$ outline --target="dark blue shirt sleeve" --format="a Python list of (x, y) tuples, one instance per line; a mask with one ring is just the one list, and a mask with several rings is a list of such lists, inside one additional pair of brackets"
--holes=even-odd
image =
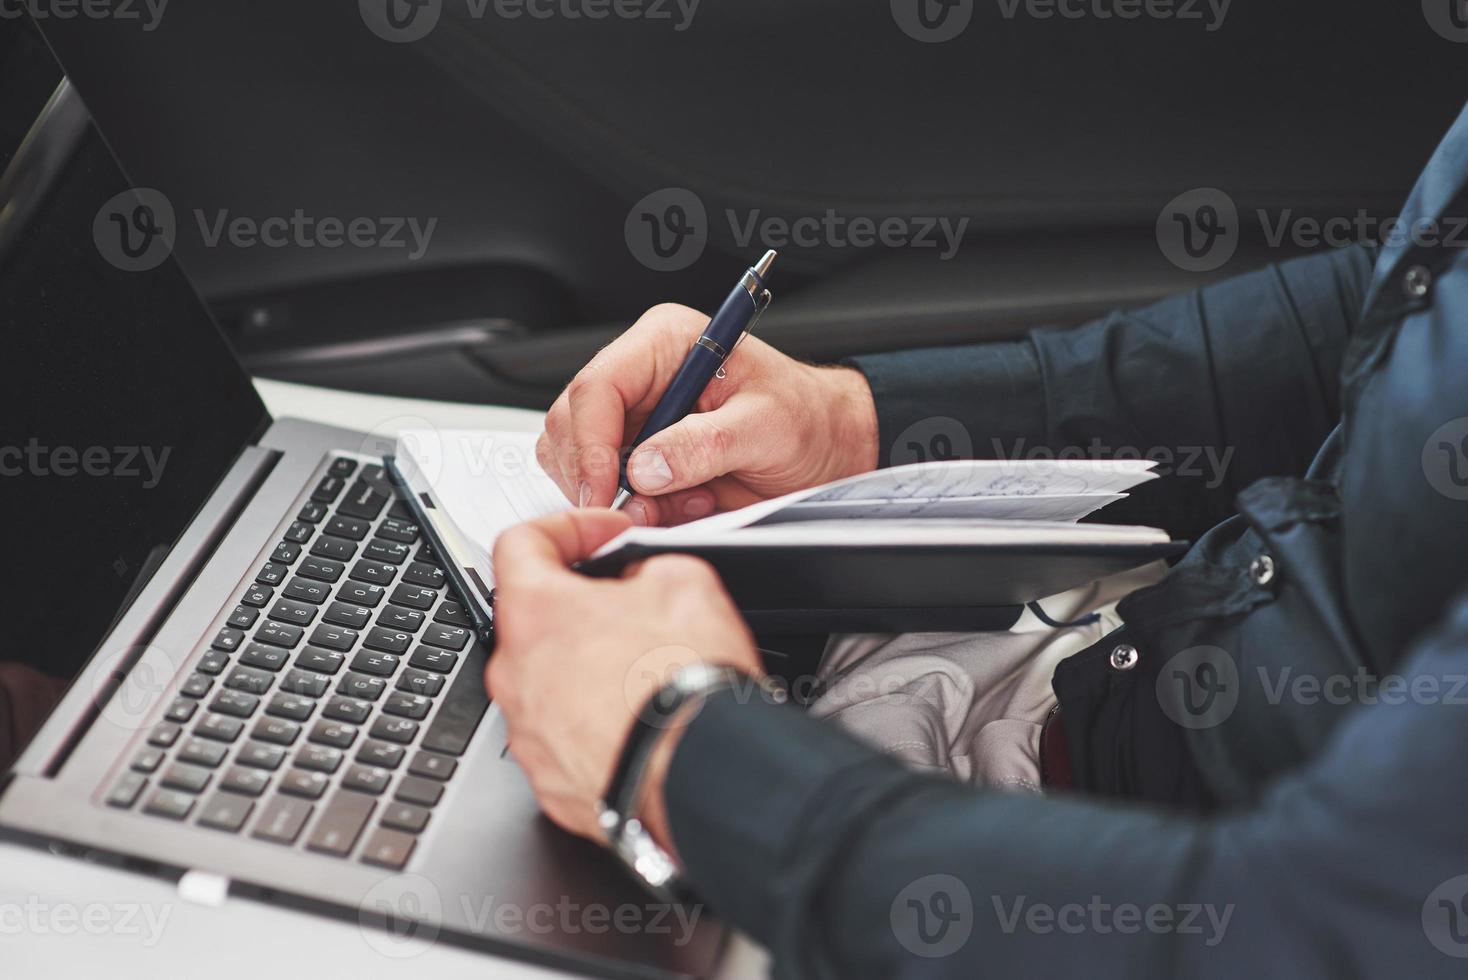
[(852, 358), (871, 384), (877, 406), (883, 463), (911, 459), (911, 448), (941, 435), (942, 445), (977, 458), (1157, 458), (1164, 478), (1139, 489), (1131, 499), (1107, 510), (1107, 520), (1161, 525), (1178, 537), (1195, 537), (1230, 514), (1237, 491), (1263, 477), (1301, 475), (1340, 415), (1339, 374), (1345, 348), (1358, 323), (1377, 250), (1360, 246), (1282, 263), (1133, 312), (1119, 312), (1082, 327), (1034, 330), (1022, 341), (920, 350)]
[(1274, 976), (1319, 980), (1343, 976), (1459, 976), (1468, 943), (1468, 867), (1443, 857), (1468, 854), (1468, 782), (1461, 777), (1461, 746), (1468, 744), (1468, 602), (1462, 602), (1443, 627), (1418, 647), (1401, 674), (1344, 715), (1324, 751), (1311, 765), (1278, 781), (1254, 808), (1202, 820), (1079, 800), (975, 791), (908, 772), (797, 710), (721, 693), (693, 720), (675, 752), (666, 787), (672, 833), (691, 880), (716, 911), (770, 948), (780, 977), (951, 977), (1226, 978)]

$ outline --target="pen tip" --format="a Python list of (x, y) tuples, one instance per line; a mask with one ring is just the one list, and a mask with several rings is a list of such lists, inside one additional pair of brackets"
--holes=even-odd
[(767, 274), (778, 254), (776, 250), (769, 250), (765, 254), (753, 268), (757, 275), (762, 279)]

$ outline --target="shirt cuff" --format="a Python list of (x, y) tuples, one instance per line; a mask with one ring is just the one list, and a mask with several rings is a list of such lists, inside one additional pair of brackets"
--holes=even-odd
[(805, 904), (807, 878), (795, 869), (820, 864), (818, 851), (842, 845), (833, 810), (848, 818), (869, 808), (876, 796), (897, 791), (914, 777), (896, 764), (792, 706), (773, 704), (742, 688), (713, 693), (684, 732), (675, 751), (664, 787), (670, 830), (689, 883), (723, 917), (771, 948), (782, 944), (781, 925), (801, 918), (794, 908)]
[(879, 466), (929, 461), (934, 458), (1012, 458), (1046, 442), (1046, 419), (1043, 374), (1032, 343), (1023, 341), (925, 349), (852, 358), (844, 362), (862, 372), (871, 387), (879, 422)]

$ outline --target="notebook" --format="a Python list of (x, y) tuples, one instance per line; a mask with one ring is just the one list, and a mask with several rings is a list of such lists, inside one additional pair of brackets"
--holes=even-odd
[[(863, 474), (673, 528), (633, 528), (611, 541), (578, 568), (589, 575), (616, 576), (631, 563), (666, 553), (692, 554), (711, 562), (747, 618), (758, 628), (808, 630), (984, 629), (1012, 621), (1021, 605), (1181, 551), (1183, 545), (1156, 528), (1077, 522), (1127, 495), (1127, 491), (1156, 477), (1150, 460), (930, 461)], [(513, 525), (571, 506), (535, 459), (535, 435), (521, 432), (414, 430), (401, 434), (392, 470), (410, 491), (430, 536), (446, 553), (488, 623), (494, 579), (491, 557), (496, 536)]]

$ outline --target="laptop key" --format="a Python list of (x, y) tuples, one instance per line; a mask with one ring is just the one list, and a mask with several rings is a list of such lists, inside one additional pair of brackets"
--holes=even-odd
[(201, 658), (196, 668), (200, 672), (211, 675), (218, 675), (228, 662), (228, 655), (220, 651), (208, 651)]
[(228, 746), (220, 742), (196, 736), (189, 739), (180, 751), (177, 757), (179, 761), (212, 769), (217, 768), (223, 761), (228, 751)]
[(305, 559), (297, 570), (299, 576), (323, 582), (334, 583), (340, 579), (345, 570), (345, 566), (341, 563), (330, 559), (312, 556)]
[(409, 544), (416, 542), (420, 534), (420, 527), (415, 523), (392, 515), (382, 521), (377, 530), (378, 537), (394, 542)]
[(237, 718), (247, 718), (251, 716), (259, 705), (260, 699), (252, 694), (236, 690), (225, 690), (220, 692), (210, 704), (210, 709), (220, 714), (233, 716)]
[(344, 478), (349, 477), (355, 472), (358, 465), (356, 461), (343, 457), (333, 459), (328, 471), (330, 475), (336, 476)]
[(313, 501), (307, 503), (297, 515), (297, 520), (312, 524), (319, 523), (329, 511), (328, 507), (319, 502)]
[(335, 673), (339, 670), (345, 659), (343, 653), (322, 649), (308, 645), (298, 656), (295, 662), (295, 666), (302, 669), (330, 675)]
[(403, 654), (411, 643), (413, 638), (411, 634), (395, 630), (386, 629), (380, 626), (375, 626), (368, 633), (363, 641), (363, 645), (372, 649), (392, 654)]
[(178, 723), (186, 723), (192, 718), (198, 707), (198, 702), (187, 698), (180, 697), (173, 701), (165, 713), (166, 720)]
[(356, 643), (360, 637), (359, 633), (353, 629), (322, 624), (313, 631), (309, 640), (310, 644), (332, 650), (344, 652), (349, 651)]
[(116, 782), (107, 797), (108, 805), (124, 809), (131, 808), (147, 785), (148, 781), (142, 774), (135, 772), (127, 772)]
[(271, 587), (281, 584), (289, 571), (288, 567), (274, 562), (267, 562), (256, 575), (256, 582)]
[(382, 716), (373, 723), (370, 733), (371, 737), (405, 745), (412, 741), (420, 727), (418, 723), (408, 719)]
[(423, 830), (432, 814), (430, 810), (409, 803), (394, 802), (387, 805), (379, 822), (384, 826), (415, 834)]
[(409, 803), (395, 802), (388, 804), (379, 822), (384, 826), (416, 834), (425, 827), (431, 815), (430, 810)]
[(301, 552), (301, 546), (288, 541), (280, 541), (272, 553), (271, 561), (287, 565), (292, 564), (299, 556)]
[(345, 757), (340, 750), (327, 746), (309, 744), (302, 747), (295, 757), (294, 765), (300, 768), (326, 774), (335, 773)]
[(274, 590), (267, 585), (257, 584), (245, 592), (240, 601), (244, 605), (257, 608), (261, 608), (269, 603), (274, 594)]
[(446, 781), (452, 776), (457, 767), (457, 760), (446, 756), (420, 750), (414, 757), (409, 766), (409, 772), (414, 775), (441, 781)]
[(329, 686), (329, 678), (318, 674), (296, 668), (292, 668), (281, 681), (280, 690), (292, 694), (314, 698), (318, 698), (324, 694)]
[(371, 712), (371, 704), (343, 696), (334, 696), (322, 710), (322, 715), (326, 718), (358, 724), (365, 722)]
[(291, 579), (284, 591), (284, 595), (294, 600), (319, 605), (323, 603), (330, 597), (331, 587), (328, 583), (307, 579), (297, 575)]
[(375, 799), (357, 793), (337, 792), (317, 822), (306, 844), (307, 849), (336, 856), (346, 856), (352, 850), (376, 805)]
[(297, 520), (291, 524), (283, 536), (285, 541), (295, 544), (303, 544), (311, 538), (315, 531), (314, 527), (309, 523)]
[(259, 797), (268, 786), (270, 778), (268, 774), (257, 769), (233, 766), (222, 776), (219, 789), (251, 797)]
[(239, 629), (248, 629), (253, 625), (259, 614), (259, 610), (246, 605), (237, 605), (227, 621), (229, 626)]
[[(258, 669), (246, 666), (236, 666), (225, 681), (224, 686), (229, 689), (238, 692), (242, 692), (252, 695), (258, 695), (266, 693), (272, 685), (274, 679), (272, 674)], [(216, 701), (215, 710), (223, 710), (218, 707)]]
[(371, 521), (376, 519), (389, 498), (364, 480), (359, 479), (353, 485), (337, 508), (337, 513), (344, 516), (360, 518)]
[(351, 665), (351, 670), (379, 677), (388, 677), (395, 673), (401, 661), (399, 657), (386, 653), (381, 653), (368, 650), (362, 650), (354, 658)]
[(421, 639), (423, 643), (456, 651), (462, 650), (471, 638), (471, 632), (466, 628), (447, 624), (435, 623), (426, 629)]
[(202, 826), (231, 833), (238, 832), (251, 814), (255, 805), (251, 800), (227, 793), (218, 792), (205, 804), (197, 822)]
[(395, 499), (389, 508), (387, 513), (389, 517), (400, 521), (411, 522), (415, 520), (415, 516), (407, 502), (401, 499)]
[(425, 616), (423, 612), (390, 604), (384, 608), (378, 617), (377, 623), (382, 629), (397, 630), (414, 633), (422, 626), (425, 620)]
[(294, 694), (282, 692), (275, 695), (266, 707), (266, 714), (294, 721), (304, 721), (308, 719), (315, 709), (315, 700)]
[(362, 559), (355, 564), (350, 574), (350, 578), (375, 584), (386, 585), (391, 583), (397, 570), (394, 566), (380, 562)]
[(402, 869), (409, 859), (416, 843), (416, 837), (391, 829), (377, 828), (370, 836), (362, 852), (362, 860), (366, 863), (392, 870)]
[(285, 623), (303, 626), (310, 624), (317, 614), (317, 610), (315, 606), (309, 603), (297, 601), (293, 599), (281, 597), (271, 609), (269, 615), (274, 619)]
[(403, 583), (394, 590), (390, 598), (391, 603), (417, 610), (424, 611), (431, 609), (438, 598), (438, 592), (426, 587)]
[(268, 802), (256, 824), (252, 834), (254, 838), (287, 845), (294, 844), (314, 808), (312, 804), (304, 800), (285, 796), (277, 796)]
[(468, 627), (472, 627), (472, 621), (463, 606), (457, 601), (449, 600), (441, 604), (433, 617), (435, 621)]
[(135, 756), (130, 767), (134, 771), (142, 773), (153, 773), (165, 758), (165, 751), (155, 747), (144, 747)]
[(382, 711), (386, 714), (418, 720), (424, 719), (431, 707), (432, 701), (428, 698), (423, 696), (395, 690), (384, 703)]
[(212, 773), (208, 769), (185, 763), (175, 763), (167, 769), (161, 779), (161, 785), (173, 789), (197, 794), (206, 788), (212, 777)]
[(371, 616), (371, 611), (369, 607), (353, 605), (346, 602), (337, 601), (332, 603), (323, 616), (324, 622), (347, 627), (357, 630), (365, 627)]
[(399, 677), (395, 686), (398, 690), (405, 691), (430, 697), (435, 696), (441, 691), (445, 681), (444, 675), (410, 668)]
[(385, 789), (391, 777), (391, 773), (385, 769), (354, 764), (349, 766), (343, 778), (342, 784), (343, 788), (373, 795), (380, 795)]
[(255, 631), (254, 639), (259, 642), (284, 647), (288, 649), (294, 648), (300, 641), (303, 634), (302, 627), (273, 621), (267, 621)]
[(386, 591), (382, 586), (366, 582), (349, 581), (342, 584), (337, 593), (337, 598), (342, 601), (357, 604), (371, 608), (375, 608), (381, 601)]
[(301, 728), (298, 724), (286, 719), (270, 717), (266, 717), (259, 720), (251, 731), (250, 738), (263, 742), (283, 746), (290, 746), (296, 741), (300, 734)]
[(279, 746), (248, 741), (240, 751), (236, 759), (237, 765), (258, 769), (273, 771), (279, 768), (284, 759), (284, 749)]
[(458, 654), (444, 650), (420, 646), (414, 652), (408, 661), (411, 667), (442, 673), (451, 672), (458, 659)]
[(333, 517), (324, 528), (324, 533), (337, 537), (359, 542), (366, 538), (371, 528), (370, 523), (366, 521), (338, 515)]
[(289, 652), (279, 647), (272, 647), (259, 644), (250, 644), (239, 658), (239, 664), (272, 672), (277, 672), (283, 668), (289, 659)]
[(180, 693), (186, 697), (199, 699), (207, 695), (213, 684), (213, 679), (205, 673), (196, 672), (191, 674), (180, 688)]
[(380, 697), (386, 688), (386, 681), (379, 677), (349, 672), (341, 680), (336, 689), (338, 694), (370, 701), (375, 701)]
[(310, 772), (298, 769), (291, 769), (281, 778), (278, 788), (280, 793), (312, 800), (319, 799), (324, 793), (330, 782), (329, 778), (321, 772)]
[(400, 765), (405, 755), (405, 749), (401, 746), (368, 738), (361, 746), (355, 758), (357, 762), (366, 765), (394, 769)]
[(213, 649), (226, 652), (232, 652), (238, 649), (244, 640), (245, 634), (242, 630), (230, 627), (223, 627), (210, 644)]
[(398, 784), (395, 794), (397, 800), (428, 807), (434, 806), (441, 799), (444, 789), (443, 783), (408, 775)]
[(422, 748), (454, 756), (462, 755), (488, 707), (489, 701), (480, 667), (484, 660), (476, 656), (466, 663), (466, 667), (457, 674), (441, 699), (439, 710), (420, 744)]
[(340, 748), (349, 748), (357, 738), (358, 729), (353, 725), (335, 721), (323, 720), (317, 722), (308, 737), (309, 741), (331, 747)]
[(236, 718), (218, 714), (210, 714), (197, 724), (193, 730), (194, 735), (204, 738), (226, 743), (231, 743), (238, 737), (243, 728), (243, 722)]
[(152, 730), (148, 738), (149, 744), (157, 747), (166, 748), (171, 747), (178, 739), (181, 729), (179, 725), (169, 722), (163, 722), (156, 725)]
[(445, 576), (441, 568), (422, 562), (414, 562), (405, 569), (403, 575), (403, 581), (432, 588), (443, 588)]
[(430, 542), (425, 541), (419, 549), (415, 560), (433, 565), (442, 565), (438, 554)]
[(176, 820), (184, 820), (193, 809), (195, 802), (194, 798), (188, 794), (165, 789), (155, 791), (144, 806), (144, 811), (149, 814), (161, 816)]
[(379, 539), (374, 539), (365, 546), (364, 557), (380, 562), (396, 565), (400, 564), (409, 557), (410, 549), (407, 544)]
[(341, 477), (328, 475), (321, 480), (313, 491), (311, 498), (314, 501), (328, 504), (334, 502), (345, 486), (345, 482)]
[(348, 540), (327, 535), (322, 535), (313, 544), (310, 550), (312, 555), (343, 561), (348, 560), (355, 556), (357, 549), (356, 544)]

